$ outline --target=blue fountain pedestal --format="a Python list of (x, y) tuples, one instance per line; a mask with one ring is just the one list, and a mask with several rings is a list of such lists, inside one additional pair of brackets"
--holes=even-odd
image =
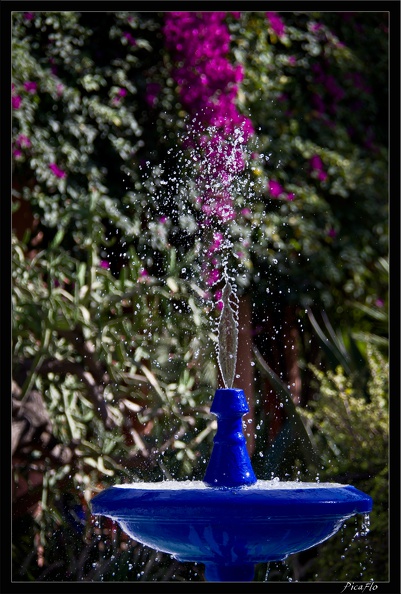
[(211, 410), (218, 416), (218, 428), (211, 457), (203, 481), (165, 481), (158, 483), (137, 483), (114, 486), (102, 492), (92, 499), (92, 513), (107, 516), (118, 522), (123, 530), (132, 538), (152, 548), (169, 553), (180, 561), (204, 563), (206, 581), (221, 581), (244, 582), (253, 580), (255, 564), (263, 562), (284, 560), (288, 555), (308, 549), (326, 540), (338, 531), (347, 519), (358, 513), (369, 513), (372, 508), (372, 498), (351, 486), (332, 483), (314, 483), (256, 480), (247, 451), (240, 418), (249, 410), (242, 390), (217, 390)]
[(215, 392), (214, 399), (210, 410), (218, 417), (218, 428), (214, 440), (214, 445), (209, 463), (203, 480), (207, 485), (217, 487), (235, 487), (249, 485), (257, 482), (246, 447), (246, 442), (242, 427), (242, 416), (250, 411), (243, 391), (239, 389), (220, 389)]

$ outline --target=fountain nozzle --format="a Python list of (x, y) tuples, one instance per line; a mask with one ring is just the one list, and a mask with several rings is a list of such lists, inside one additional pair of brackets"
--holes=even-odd
[(242, 416), (250, 411), (243, 390), (230, 388), (216, 390), (210, 411), (217, 416), (218, 426), (214, 441), (213, 449), (203, 482), (209, 486), (216, 487), (239, 487), (254, 484), (257, 480), (253, 470), (250, 458), (246, 448), (246, 442), (242, 427)]

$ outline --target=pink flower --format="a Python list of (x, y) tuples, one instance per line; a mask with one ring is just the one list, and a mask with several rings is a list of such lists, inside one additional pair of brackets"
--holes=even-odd
[(19, 109), (21, 105), (22, 101), (21, 97), (17, 95), (17, 96), (12, 97), (12, 108), (15, 109)]
[(320, 181), (325, 181), (328, 177), (328, 175), (324, 169), (323, 163), (321, 158), (319, 155), (315, 154), (310, 160), (310, 164), (312, 171), (313, 171), (317, 172), (317, 176)]
[(32, 12), (25, 12), (23, 16), (24, 16), (24, 19), (29, 21), (33, 19), (34, 17), (34, 13)]
[(141, 268), (139, 272), (139, 277), (137, 281), (138, 283), (145, 284), (149, 284), (150, 280), (151, 280), (150, 276), (148, 272), (145, 268)]
[(23, 153), (21, 149), (29, 148), (31, 147), (31, 143), (30, 139), (26, 136), (22, 134), (20, 134), (16, 139), (14, 143), (13, 155), (16, 159), (17, 158), (21, 157)]
[(311, 30), (312, 32), (316, 32), (320, 30), (322, 27), (323, 26), (319, 23), (313, 23), (311, 26)]
[(35, 94), (37, 90), (37, 83), (32, 81), (25, 81), (23, 85), (25, 90), (30, 93), (33, 94)]
[(277, 37), (281, 37), (285, 32), (285, 26), (281, 19), (278, 15), (277, 12), (267, 12), (266, 15), (274, 32), (277, 36)]
[(57, 75), (57, 70), (58, 72), (57, 66), (55, 66), (55, 59), (51, 57), (50, 59), (49, 57), (49, 63), (52, 64), (51, 69), (50, 69), (52, 74), (55, 75)]
[(275, 180), (270, 180), (268, 186), (270, 195), (274, 198), (276, 198), (280, 196), (280, 195), (284, 193), (284, 189), (283, 188), (279, 182)]
[(159, 84), (157, 83), (148, 83), (146, 89), (146, 100), (148, 104), (152, 107), (156, 104), (158, 96), (160, 92), (161, 88)]
[(207, 280), (207, 284), (210, 286), (214, 285), (220, 278), (220, 273), (219, 269), (215, 268), (212, 270), (211, 270), (208, 276)]
[(127, 90), (124, 88), (120, 88), (117, 93), (117, 96), (113, 98), (112, 102), (114, 103), (112, 104), (119, 104), (121, 99), (127, 95)]
[(31, 146), (31, 142), (29, 138), (25, 135), (21, 134), (17, 137), (16, 142), (17, 146), (18, 146), (21, 148), (30, 148)]
[(109, 269), (109, 262), (105, 260), (101, 260), (99, 266), (100, 264), (100, 267), (105, 269)]
[(56, 163), (51, 163), (50, 165), (49, 163), (49, 168), (57, 178), (62, 178), (66, 177), (66, 172), (58, 167)]
[(136, 41), (133, 37), (131, 33), (127, 32), (126, 31), (123, 35), (126, 40), (127, 38), (128, 43), (132, 46), (134, 46), (136, 45)]
[(332, 238), (336, 237), (337, 235), (337, 231), (333, 228), (331, 227), (328, 231), (327, 235)]
[(220, 232), (214, 232), (213, 235), (213, 243), (209, 246), (208, 251), (208, 255), (210, 255), (219, 250), (220, 247), (223, 241), (223, 234)]
[(295, 199), (295, 195), (294, 193), (291, 193), (287, 194), (287, 200), (289, 201), (293, 201)]

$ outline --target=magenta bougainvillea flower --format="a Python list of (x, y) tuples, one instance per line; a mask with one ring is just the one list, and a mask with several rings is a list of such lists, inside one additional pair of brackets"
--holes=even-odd
[(269, 192), (272, 197), (276, 198), (283, 194), (284, 194), (284, 189), (278, 181), (271, 179), (273, 180), (269, 180), (268, 185)]
[(226, 136), (242, 125), (246, 139), (254, 132), (250, 120), (238, 112), (235, 103), (238, 91), (238, 84), (243, 80), (243, 70), (240, 64), (234, 65), (227, 59), (230, 48), (230, 35), (225, 21), (226, 13), (222, 12), (166, 12), (164, 31), (167, 47), (177, 65), (172, 75), (178, 85), (181, 101), (190, 114), (196, 114), (204, 128), (216, 125)]
[(217, 260), (211, 263), (215, 266), (215, 267), (210, 270), (207, 277), (207, 281), (206, 281), (209, 287), (213, 286), (214, 285), (220, 280), (221, 276), (220, 269), (219, 271), (218, 264), (219, 264)]
[(310, 24), (310, 30), (313, 32), (317, 32), (322, 29), (322, 24), (317, 22)]
[(344, 90), (338, 83), (334, 76), (327, 73), (325, 68), (328, 68), (328, 64), (315, 63), (312, 67), (312, 71), (314, 74), (314, 82), (321, 86), (326, 100), (324, 100), (320, 92), (315, 92), (312, 97), (312, 99), (317, 111), (322, 114), (328, 111), (335, 115), (337, 109), (337, 105), (343, 98), (345, 94)]
[(29, 138), (25, 135), (21, 134), (17, 137), (16, 142), (17, 146), (21, 147), (22, 148), (27, 148), (31, 147), (31, 142)]
[(283, 36), (285, 32), (285, 26), (283, 22), (276, 12), (266, 12), (266, 16), (275, 34), (279, 37)]
[(324, 168), (323, 162), (320, 156), (316, 154), (315, 153), (310, 160), (310, 166), (312, 171), (317, 172), (317, 176), (320, 181), (325, 181), (328, 177), (328, 175)]
[(128, 42), (131, 46), (135, 46), (136, 45), (136, 41), (130, 32), (126, 32), (122, 34), (124, 35), (123, 36)]
[(50, 165), (49, 163), (49, 168), (57, 178), (62, 178), (66, 177), (66, 172), (60, 168), (58, 166), (56, 163), (51, 163)]
[(22, 98), (18, 95), (12, 97), (12, 108), (15, 109), (19, 109), (21, 105), (22, 101)]
[(37, 90), (37, 83), (33, 81), (27, 81), (25, 82), (24, 82), (23, 86), (26, 91), (32, 94), (35, 94)]
[(147, 84), (146, 91), (146, 97), (145, 97), (148, 104), (152, 107), (156, 104), (157, 99), (161, 89), (161, 87), (159, 83), (154, 83), (152, 82)]
[(334, 238), (337, 236), (337, 231), (333, 228), (332, 227), (328, 230), (327, 234), (329, 236), (327, 237)]
[[(165, 17), (164, 33), (167, 47), (175, 65), (172, 76), (177, 86), (181, 102), (184, 108), (192, 118), (192, 130), (201, 137), (196, 148), (202, 152), (205, 162), (198, 176), (198, 183), (202, 193), (198, 198), (203, 216), (201, 223), (207, 229), (215, 221), (220, 225), (224, 225), (237, 218), (232, 187), (234, 177), (245, 168), (242, 147), (254, 132), (251, 120), (239, 112), (236, 106), (239, 85), (243, 78), (243, 67), (239, 64), (232, 64), (228, 58), (230, 49), (230, 34), (225, 20), (226, 12), (168, 12)], [(209, 258), (205, 265), (205, 276), (208, 286), (214, 285), (222, 276), (219, 258)], [(217, 255), (222, 246), (222, 242), (218, 236), (214, 235), (207, 253)]]
[(119, 88), (116, 95), (113, 99), (113, 104), (119, 104), (122, 98), (126, 96), (127, 94), (127, 90), (124, 88)]
[(272, 198), (281, 198), (286, 199), (289, 201), (293, 201), (295, 198), (295, 194), (291, 192), (292, 193), (287, 193), (282, 185), (277, 180), (271, 179), (268, 183), (268, 191)]
[(29, 138), (25, 135), (21, 134), (15, 139), (15, 141), (13, 144), (13, 155), (15, 158), (19, 158), (23, 155), (23, 151), (20, 149), (26, 149), (31, 147), (31, 142)]
[(214, 232), (212, 237), (213, 241), (208, 250), (208, 255), (210, 255), (219, 250), (222, 244), (224, 238), (222, 233), (220, 232)]

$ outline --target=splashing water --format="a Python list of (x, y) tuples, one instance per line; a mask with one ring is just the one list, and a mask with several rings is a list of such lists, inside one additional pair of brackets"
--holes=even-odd
[(143, 247), (143, 252), (149, 258), (149, 245), (155, 250), (167, 243), (173, 245), (184, 258), (192, 253), (191, 277), (198, 277), (206, 293), (210, 292), (213, 299), (217, 284), (221, 284), (225, 267), (238, 269), (244, 266), (251, 229), (247, 222), (251, 212), (250, 206), (255, 198), (257, 190), (253, 173), (258, 159), (262, 157), (255, 148), (256, 139), (249, 143), (243, 129), (239, 127), (227, 135), (223, 135), (217, 126), (202, 127), (202, 114), (187, 121), (183, 131), (177, 135), (177, 147), (169, 149), (167, 160), (157, 165), (147, 162), (141, 169), (146, 198), (136, 193), (132, 195), (132, 205), (137, 209), (146, 203), (146, 208), (143, 212), (144, 223), (139, 240)]
[(238, 344), (238, 299), (232, 286), (227, 277), (222, 293), (222, 309), (219, 321), (217, 334), (218, 338), (217, 347), (217, 354), (219, 367), (225, 388), (232, 388), (235, 376)]
[(257, 159), (265, 157), (256, 150), (257, 140), (248, 143), (247, 135), (240, 125), (229, 134), (223, 134), (218, 126), (204, 127), (202, 114), (187, 121), (183, 131), (177, 136), (177, 147), (169, 149), (167, 160), (157, 165), (148, 162), (141, 169), (146, 198), (138, 193), (132, 195), (132, 205), (142, 210), (143, 224), (138, 241), (138, 255), (149, 274), (156, 276), (165, 274), (163, 269), (154, 264), (162, 261), (157, 255), (158, 250), (163, 251), (167, 245), (172, 246), (179, 259), (186, 263), (181, 276), (189, 281), (190, 287), (211, 315), (207, 316), (214, 337), (217, 341), (218, 365), (226, 387), (231, 387), (235, 377), (236, 351), (238, 343), (237, 313), (237, 287), (244, 288), (249, 280), (246, 273), (250, 268), (248, 252), (252, 230), (250, 222), (253, 202), (260, 188), (256, 188), (254, 171)]
[[(284, 481), (276, 477), (269, 480), (259, 480), (255, 483), (250, 485), (241, 486), (241, 491), (251, 491), (282, 490), (287, 491), (301, 489), (320, 490), (325, 488), (329, 489), (347, 487), (347, 485), (336, 483), (321, 483), (294, 481)], [(153, 491), (172, 490), (203, 490), (207, 491), (211, 488), (202, 481), (196, 480), (165, 480), (157, 482), (139, 482), (118, 484), (114, 487), (121, 489), (136, 489)], [(219, 487), (213, 487), (216, 489)]]

